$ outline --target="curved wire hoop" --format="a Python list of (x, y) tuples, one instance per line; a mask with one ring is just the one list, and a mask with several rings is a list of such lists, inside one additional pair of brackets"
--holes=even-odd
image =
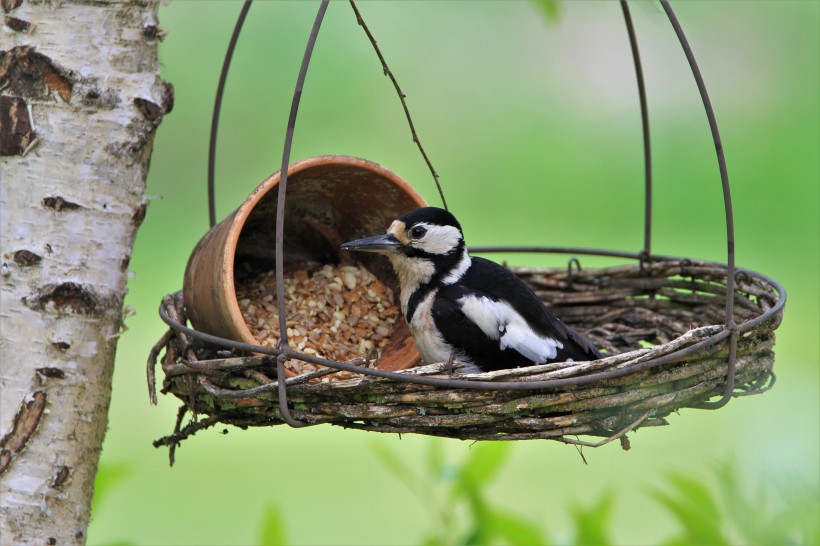
[[(555, 380), (522, 382), (498, 381), (477, 381), (423, 377), (362, 367), (348, 363), (332, 361), (294, 351), (287, 341), (283, 272), (284, 238), (284, 212), (287, 184), (287, 171), (300, 98), (311, 56), (329, 0), (322, 0), (313, 25), (297, 80), (283, 149), (277, 211), (276, 234), (276, 278), (281, 338), (280, 346), (272, 348), (238, 342), (199, 332), (173, 320), (160, 306), (160, 317), (173, 329), (205, 342), (239, 350), (268, 355), (276, 358), (279, 376), (283, 378), (283, 365), (286, 360), (295, 359), (335, 369), (402, 382), (423, 384), (441, 387), (486, 390), (504, 389), (523, 390), (540, 390), (582, 385), (623, 375), (677, 361), (729, 338), (729, 352), (726, 386), (722, 398), (714, 402), (706, 402), (697, 407), (704, 409), (716, 409), (725, 405), (733, 397), (738, 335), (770, 319), (782, 310), (787, 296), (782, 286), (774, 280), (753, 271), (735, 269), (734, 227), (731, 194), (725, 158), (715, 115), (706, 87), (690, 45), (668, 0), (661, 0), (661, 4), (676, 34), (689, 64), (704, 106), (716, 150), (724, 198), (727, 236), (727, 289), (724, 329), (696, 344), (658, 358), (646, 360), (632, 367)], [(644, 247), (640, 253), (564, 247), (529, 247), (503, 246), (470, 248), (473, 252), (557, 253), (617, 257), (637, 260), (643, 263), (675, 259), (651, 254), (652, 214), (652, 164), (647, 99), (637, 39), (627, 1), (619, 0), (627, 30), (637, 80), (643, 133), (645, 178)], [(774, 286), (780, 296), (776, 304), (756, 318), (737, 326), (734, 319), (735, 273), (741, 273), (758, 278)], [(252, 0), (245, 0), (227, 50), (220, 77), (214, 109), (209, 156), (208, 193), (211, 226), (215, 223), (213, 169), (218, 121), (227, 73), (241, 28)], [(257, 388), (261, 392), (277, 390), (282, 417), (291, 427), (308, 425), (292, 418), (287, 406), (287, 381), (277, 381)], [(358, 22), (362, 24), (361, 16), (351, 0)], [(383, 65), (385, 60), (377, 49)]]

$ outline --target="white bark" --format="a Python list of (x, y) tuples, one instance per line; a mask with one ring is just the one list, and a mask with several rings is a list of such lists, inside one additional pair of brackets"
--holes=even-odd
[(158, 78), (156, 0), (115, 1), (1, 0), (5, 25), (0, 30), (0, 270), (0, 536), (1, 544), (84, 544), (97, 463), (106, 427), (116, 344), (120, 329), (127, 274), (135, 233), (145, 214), (145, 180), (154, 132), (163, 114), (170, 108), (171, 89)]

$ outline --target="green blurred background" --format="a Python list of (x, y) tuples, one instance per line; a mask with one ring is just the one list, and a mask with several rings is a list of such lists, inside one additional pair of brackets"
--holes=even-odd
[[(574, 448), (546, 440), (516, 443), (508, 463), (486, 492), (494, 502), (566, 540), (573, 506), (589, 506), (606, 491), (615, 493), (613, 537), (623, 544), (654, 543), (673, 534), (677, 523), (647, 493), (673, 471), (707, 479), (719, 461), (734, 460), (749, 487), (797, 479), (817, 490), (820, 479), (820, 412), (818, 364), (820, 157), (820, 2), (784, 1), (674, 3), (699, 62), (714, 104), (725, 147), (734, 201), (738, 264), (781, 281), (789, 295), (785, 319), (777, 334), (777, 387), (763, 395), (737, 399), (718, 412), (686, 410), (669, 418), (671, 426), (633, 433), (631, 452), (614, 445), (585, 452), (586, 466)], [(153, 449), (151, 441), (172, 431), (178, 401), (162, 396), (158, 407), (149, 406), (144, 377), (147, 352), (165, 329), (155, 313), (162, 295), (180, 289), (187, 256), (207, 227), (206, 152), (216, 80), (240, 2), (178, 0), (160, 8), (160, 22), (169, 31), (160, 49), (164, 78), (175, 85), (176, 106), (157, 132), (147, 192), (154, 197), (137, 240), (127, 303), (136, 310), (119, 345), (109, 426), (102, 457), (102, 472), (89, 535), (90, 544), (254, 544), (267, 506), (278, 507), (288, 542), (296, 544), (416, 544), (431, 526), (429, 511), (377, 461), (374, 443), (400, 453), (410, 466), (423, 466), (431, 441), (427, 437), (378, 435), (327, 426), (202, 433), (181, 445), (174, 469), (169, 468), (166, 449)], [(361, 10), (406, 94), (419, 134), (441, 178), (450, 207), (462, 223), (470, 245), (504, 244), (574, 246), (639, 251), (642, 245), (643, 168), (637, 91), (623, 20), (616, 2), (559, 2), (557, 18), (548, 18), (536, 2), (362, 2)], [(725, 262), (725, 228), (718, 170), (707, 122), (685, 59), (658, 4), (635, 2), (633, 8), (647, 81), (655, 163), (655, 252)], [(320, 34), (299, 112), (292, 159), (330, 153), (357, 155), (379, 162), (409, 180), (432, 204), (439, 204), (431, 177), (412, 142), (398, 99), (346, 2), (332, 2)], [(233, 210), (260, 181), (278, 169), (294, 82), (318, 2), (257, 1), (251, 9), (230, 74), (222, 120), (217, 163), (217, 214), (220, 219)], [(510, 256), (514, 265), (563, 265), (567, 256)], [(441, 441), (445, 454), (457, 460), (471, 450), (468, 442)], [(618, 263), (582, 259), (584, 265)]]

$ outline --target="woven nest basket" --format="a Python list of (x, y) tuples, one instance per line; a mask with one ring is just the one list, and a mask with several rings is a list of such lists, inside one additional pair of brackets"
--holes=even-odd
[[(785, 293), (776, 282), (752, 271), (738, 271), (735, 276), (734, 319), (738, 326), (734, 334), (724, 326), (727, 272), (726, 266), (683, 259), (661, 259), (648, 263), (597, 269), (514, 269), (563, 320), (588, 336), (608, 356), (592, 362), (558, 363), (479, 374), (454, 374), (446, 363), (422, 366), (379, 378), (369, 362), (359, 361), (363, 374), (327, 383), (320, 380), (334, 368), (286, 379), (287, 412), (302, 424), (329, 423), (347, 428), (396, 433), (413, 433), (473, 440), (549, 439), (594, 446), (619, 438), (627, 448), (625, 433), (643, 426), (666, 425), (666, 415), (685, 407), (708, 407), (710, 398), (722, 394), (738, 396), (762, 392), (773, 385), (774, 331), (782, 320)], [(164, 297), (161, 314), (173, 328), (156, 346), (149, 361), (149, 387), (153, 381), (153, 365), (162, 350), (163, 391), (177, 396), (193, 414), (203, 416), (181, 429), (182, 411), (174, 434), (157, 441), (156, 445), (174, 445), (197, 430), (222, 422), (242, 427), (279, 425), (285, 423), (275, 371), (276, 355), (251, 355), (217, 349), (190, 336), (196, 332), (186, 328), (180, 293)], [(729, 354), (736, 339), (736, 353), (731, 371)], [(579, 436), (603, 437), (596, 443), (580, 440)]]

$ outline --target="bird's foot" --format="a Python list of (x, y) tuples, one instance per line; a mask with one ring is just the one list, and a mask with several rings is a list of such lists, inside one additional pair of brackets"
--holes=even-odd
[(454, 374), (454, 372), (455, 352), (451, 352), (449, 358), (447, 362), (447, 368), (446, 368), (448, 375), (452, 377)]

